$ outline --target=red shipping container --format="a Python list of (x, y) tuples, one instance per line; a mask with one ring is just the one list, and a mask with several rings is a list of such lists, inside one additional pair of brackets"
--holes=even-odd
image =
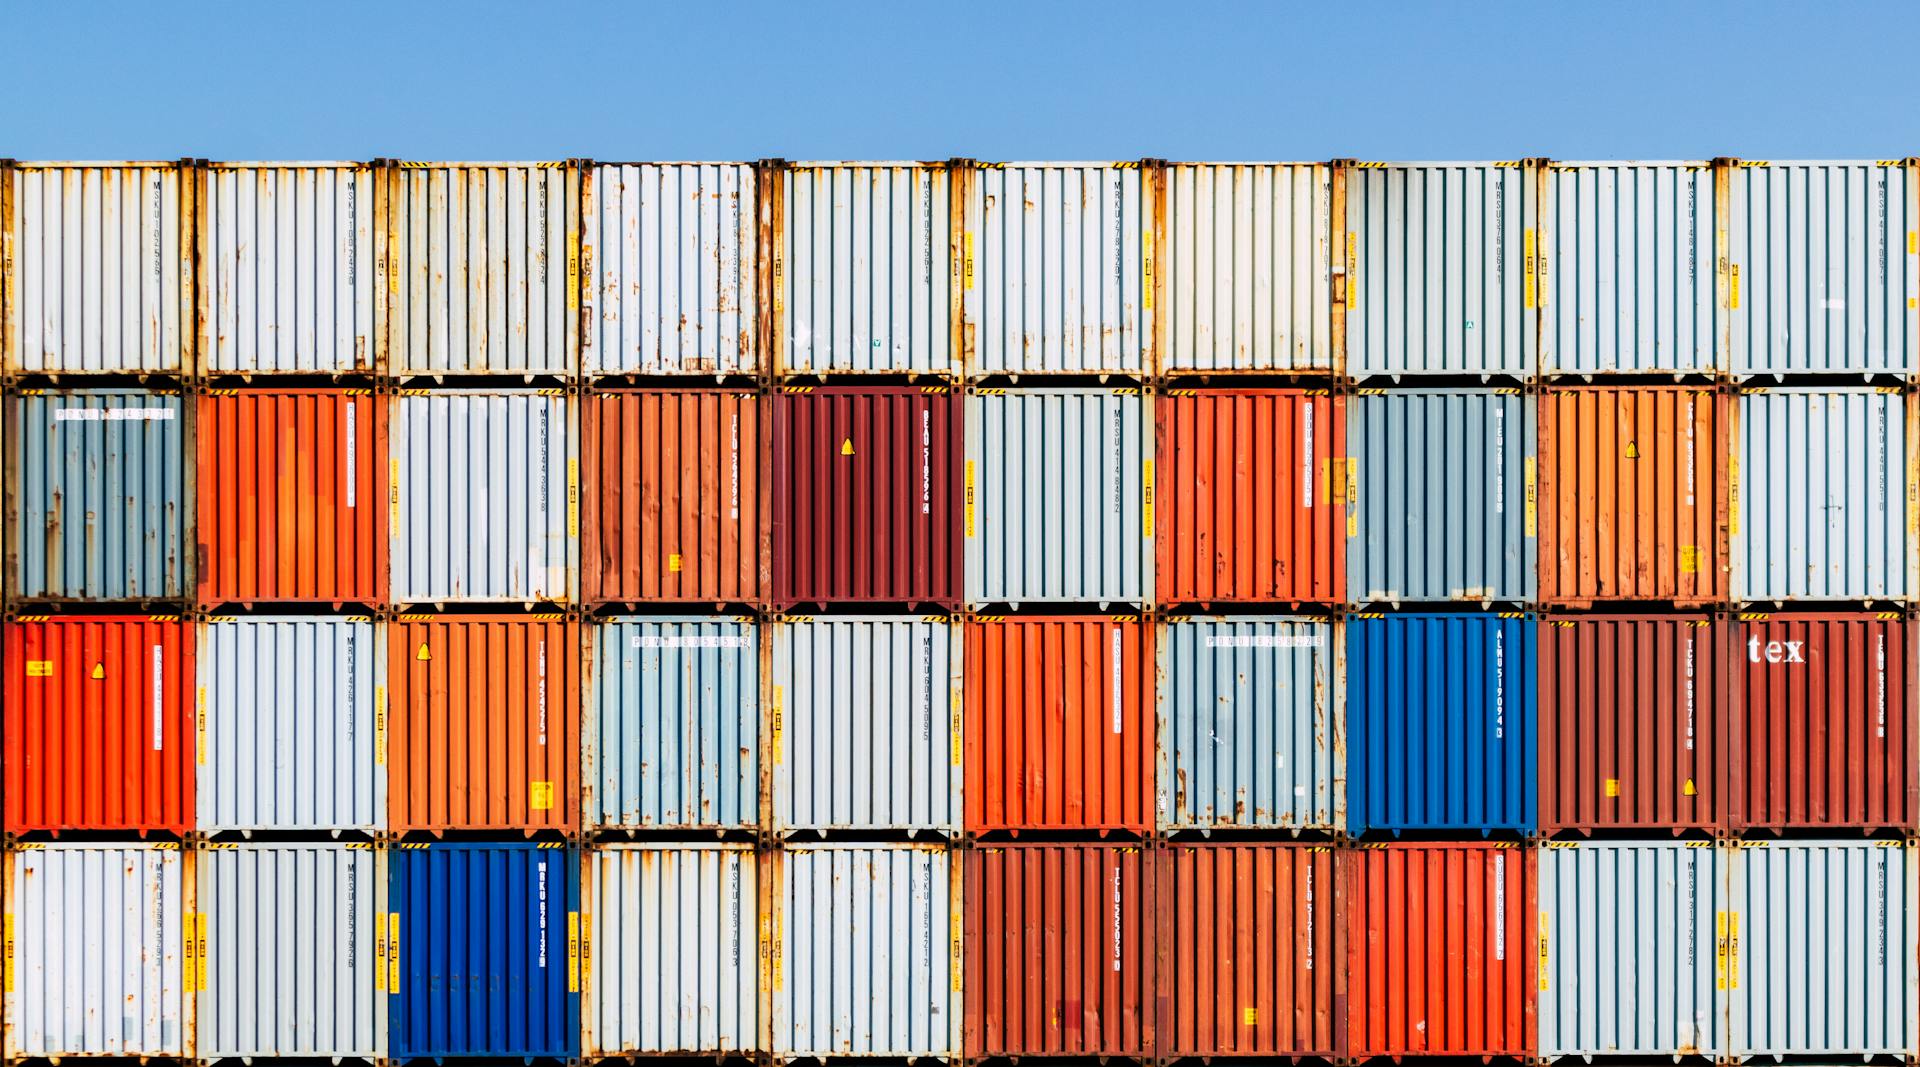
[(1520, 1057), (1536, 1049), (1534, 924), (1537, 892), (1535, 851), (1502, 844), (1405, 844), (1343, 849), (1338, 853), (1340, 908), (1345, 920), (1346, 962), (1336, 984), (1336, 1014), (1345, 1020), (1340, 1054), (1351, 1057), (1440, 1055)]
[(971, 831), (1044, 830), (1150, 831), (1153, 824), (1155, 734), (1153, 629), (1136, 617), (1067, 616), (1061, 617), (983, 617), (968, 624), (965, 634), (965, 826)]
[(766, 449), (760, 397), (735, 391), (684, 389), (588, 394), (582, 403), (583, 523), (582, 568), (583, 596), (589, 603), (692, 602), (757, 606), (765, 600), (768, 555)]
[(772, 462), (772, 575), (775, 607), (840, 602), (884, 602), (955, 608), (962, 597), (962, 557), (959, 520), (964, 424), (960, 397), (946, 387), (793, 387), (773, 397)]
[(1728, 722), (1728, 821), (1730, 829), (1844, 828), (1914, 830), (1920, 809), (1916, 796), (1916, 698), (1916, 626), (1911, 618), (1897, 613), (1755, 614), (1740, 615), (1728, 652), (1733, 670)]
[(1159, 952), (1156, 1034), (1159, 1058), (1245, 1056), (1332, 1057), (1336, 1048), (1335, 983), (1335, 857), (1330, 847), (1291, 845), (1208, 844), (1169, 844), (1155, 851), (1157, 944)]
[(194, 754), (190, 742), (194, 729), (195, 643), (191, 625), (174, 616), (22, 616), (5, 626), (5, 827), (8, 832), (90, 830), (185, 833), (195, 826)]
[(1208, 605), (1218, 602), (1338, 603), (1344, 599), (1346, 529), (1345, 506), (1345, 400), (1318, 390), (1246, 389), (1196, 393), (1186, 389), (1160, 397), (1155, 404), (1159, 497), (1156, 510), (1157, 583), (1159, 603)]
[(198, 401), (197, 463), (198, 600), (202, 606), (272, 602), (358, 603), (377, 606), (387, 598), (388, 507), (387, 404), (367, 390), (299, 389), (266, 391), (218, 390)]
[(1146, 999), (1153, 988), (1156, 951), (1152, 926), (1156, 906), (1154, 868), (1147, 853), (1132, 847), (1101, 845), (1022, 845), (977, 848), (964, 852), (964, 1031), (967, 1056), (1055, 1055), (1144, 1057), (1153, 1054), (1154, 1033)]
[(580, 625), (555, 613), (526, 616), (399, 615), (391, 624), (388, 637), (390, 714), (375, 725), (390, 735), (375, 742), (388, 761), (389, 829), (395, 832), (461, 830), (572, 831), (579, 807)]
[(1726, 629), (1707, 614), (1557, 616), (1539, 623), (1540, 821), (1541, 830), (1716, 829), (1721, 826), (1722, 712), (1726, 683), (1722, 654)]

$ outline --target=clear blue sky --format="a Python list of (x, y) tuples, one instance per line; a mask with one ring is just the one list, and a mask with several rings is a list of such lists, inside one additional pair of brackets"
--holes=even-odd
[(937, 158), (1410, 159), (1484, 158), (1887, 157), (1920, 153), (1920, 5), (1888, 2), (1668, 2), (1316, 3), (849, 2), (561, 3), (252, 0), (248, 2), (0, 0), (0, 155), (26, 159), (178, 158), (251, 159), (535, 159)]

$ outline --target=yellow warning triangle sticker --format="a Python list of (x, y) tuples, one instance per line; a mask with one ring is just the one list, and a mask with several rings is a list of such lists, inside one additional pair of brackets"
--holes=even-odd
[(426, 661), (432, 659), (428, 645), (424, 642), (419, 645), (416, 655), (416, 660)]
[(1625, 454), (1625, 458), (1632, 459), (1638, 459), (1640, 456), (1636, 442), (1630, 440), (1627, 444)]
[(1695, 796), (1698, 792), (1693, 779), (1689, 778), (1685, 780), (1683, 787), (1683, 795), (1690, 796)]
[(91, 678), (96, 679), (104, 679), (106, 676), (103, 663), (97, 661), (93, 667), (91, 673)]
[(849, 456), (854, 455), (854, 449), (850, 438), (843, 439), (839, 454)]

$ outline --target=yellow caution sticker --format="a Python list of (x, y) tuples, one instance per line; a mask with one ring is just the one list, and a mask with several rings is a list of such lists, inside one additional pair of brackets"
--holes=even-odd
[(1618, 778), (1605, 778), (1603, 784), (1603, 791), (1605, 796), (1609, 798), (1616, 798), (1620, 796), (1620, 784)]
[(950, 693), (950, 716), (951, 730), (950, 763), (957, 768), (962, 763), (964, 710), (962, 693), (958, 688)]
[(197, 960), (198, 947), (196, 936), (196, 925), (192, 913), (182, 913), (182, 923), (184, 962), (182, 970), (183, 984), (183, 992), (190, 993), (195, 992), (195, 981), (198, 975)]
[(0, 955), (0, 989), (9, 994), (14, 993), (13, 961), (15, 948), (14, 921), (13, 913), (7, 912), (0, 916), (0, 943), (3, 947), (4, 955)]
[(400, 917), (398, 912), (389, 912), (388, 931), (387, 976), (388, 990), (394, 994), (400, 991), (399, 969), (400, 951)]
[(970, 459), (965, 462), (964, 477), (964, 514), (965, 536), (971, 538), (975, 536), (975, 461)]
[(851, 456), (856, 453), (850, 438), (844, 438), (838, 454), (844, 456)]
[(106, 676), (103, 663), (98, 661), (94, 664), (90, 674), (91, 678), (97, 680), (103, 680)]
[(386, 694), (384, 686), (375, 686), (375, 738), (374, 753), (376, 765), (384, 765), (386, 761)]
[(1346, 274), (1346, 306), (1348, 311), (1358, 310), (1360, 306), (1360, 293), (1357, 248), (1357, 236), (1352, 230), (1347, 235)]
[(553, 803), (554, 787), (552, 781), (532, 781), (530, 785), (529, 807), (533, 810), (551, 810)]
[(580, 969), (579, 964), (580, 942), (580, 933), (579, 912), (569, 912), (567, 922), (568, 952), (568, 966), (567, 977), (569, 994), (579, 992)]
[(1636, 459), (1640, 458), (1640, 453), (1637, 447), (1637, 442), (1630, 439), (1627, 443), (1624, 455), (1628, 459)]
[(963, 236), (964, 289), (970, 290), (974, 288), (974, 239), (972, 231), (966, 231)]
[(1738, 536), (1740, 532), (1739, 520), (1740, 514), (1740, 498), (1739, 459), (1734, 456), (1727, 456), (1726, 463), (1728, 478), (1728, 536)]
[(579, 233), (571, 229), (568, 234), (567, 265), (567, 303), (569, 311), (577, 311), (579, 304), (580, 248)]
[(1696, 796), (1698, 792), (1694, 779), (1690, 777), (1684, 780), (1682, 792), (1684, 796)]
[(1719, 991), (1728, 989), (1728, 959), (1729, 953), (1728, 920), (1729, 912), (1719, 910), (1716, 914), (1716, 987)]
[(1537, 242), (1536, 231), (1532, 228), (1527, 228), (1524, 232), (1523, 240), (1524, 248), (1524, 278), (1523, 305), (1526, 310), (1535, 309), (1537, 301), (1537, 277), (1536, 270)]
[(1537, 970), (1539, 991), (1546, 991), (1549, 987), (1549, 918), (1546, 910), (1541, 910), (1538, 915), (1538, 932), (1537, 945), (1538, 959)]
[(196, 696), (196, 764), (206, 765), (207, 690), (205, 686), (198, 686)]
[(1738, 309), (1740, 305), (1740, 264), (1730, 264), (1729, 271), (1729, 308)]
[(1526, 456), (1523, 463), (1524, 479), (1524, 536), (1529, 537), (1537, 537), (1537, 462), (1534, 456)]
[(430, 651), (429, 646), (426, 642), (421, 642), (418, 647), (415, 658), (419, 661), (429, 661), (433, 658)]
[(387, 966), (388, 948), (386, 935), (383, 924), (376, 919), (376, 963), (374, 976), (376, 992), (387, 992)]
[(1153, 539), (1155, 522), (1154, 517), (1154, 461), (1146, 458), (1143, 462), (1142, 476), (1143, 480), (1142, 511), (1143, 515), (1143, 539)]
[(1727, 954), (1728, 988), (1738, 990), (1740, 979), (1739, 946), (1740, 938), (1739, 925), (1740, 917), (1738, 912), (1730, 912), (1729, 917), (1729, 929)]
[(783, 728), (784, 686), (775, 685), (772, 689), (772, 707), (771, 738), (772, 756), (775, 763), (779, 763), (783, 758), (782, 740)]
[(1155, 271), (1153, 230), (1148, 228), (1143, 230), (1141, 235), (1143, 279), (1142, 306), (1145, 311), (1153, 311), (1154, 275)]
[(390, 459), (389, 472), (390, 532), (397, 529), (399, 522), (399, 469), (400, 465), (398, 459)]
[(208, 988), (207, 969), (208, 950), (207, 943), (206, 917), (204, 913), (196, 913), (193, 917), (196, 945), (195, 976), (190, 984), (197, 991), (203, 991)]
[(51, 660), (27, 660), (26, 665), (26, 677), (51, 677), (53, 672), (53, 665)]
[(1347, 536), (1350, 538), (1358, 536), (1359, 530), (1358, 497), (1358, 462), (1350, 457), (1346, 466), (1345, 491), (1345, 504), (1347, 527)]
[(668, 555), (668, 568), (669, 573), (681, 573), (683, 568), (682, 558), (681, 554), (675, 552)]
[(1249, 1027), (1257, 1025), (1258, 1021), (1258, 1012), (1256, 1007), (1248, 1006), (1243, 1008), (1242, 1017), (1242, 1025)]
[(1698, 572), (1698, 546), (1688, 544), (1679, 546), (1679, 569), (1682, 574), (1693, 574)]
[(567, 462), (567, 514), (568, 534), (569, 538), (579, 538), (579, 499), (578, 476), (578, 460), (570, 457)]

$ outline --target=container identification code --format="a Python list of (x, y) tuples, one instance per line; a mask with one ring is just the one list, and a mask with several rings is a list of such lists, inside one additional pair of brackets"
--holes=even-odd
[(174, 409), (167, 407), (131, 407), (111, 409), (69, 409), (59, 410), (54, 413), (54, 422), (78, 422), (161, 421), (172, 421), (175, 417)]
[(632, 638), (630, 647), (642, 649), (669, 649), (692, 648), (723, 649), (745, 649), (749, 643), (747, 637), (743, 635), (637, 635)]
[(1209, 648), (1324, 648), (1325, 638), (1319, 635), (1218, 635), (1207, 637), (1204, 644)]

